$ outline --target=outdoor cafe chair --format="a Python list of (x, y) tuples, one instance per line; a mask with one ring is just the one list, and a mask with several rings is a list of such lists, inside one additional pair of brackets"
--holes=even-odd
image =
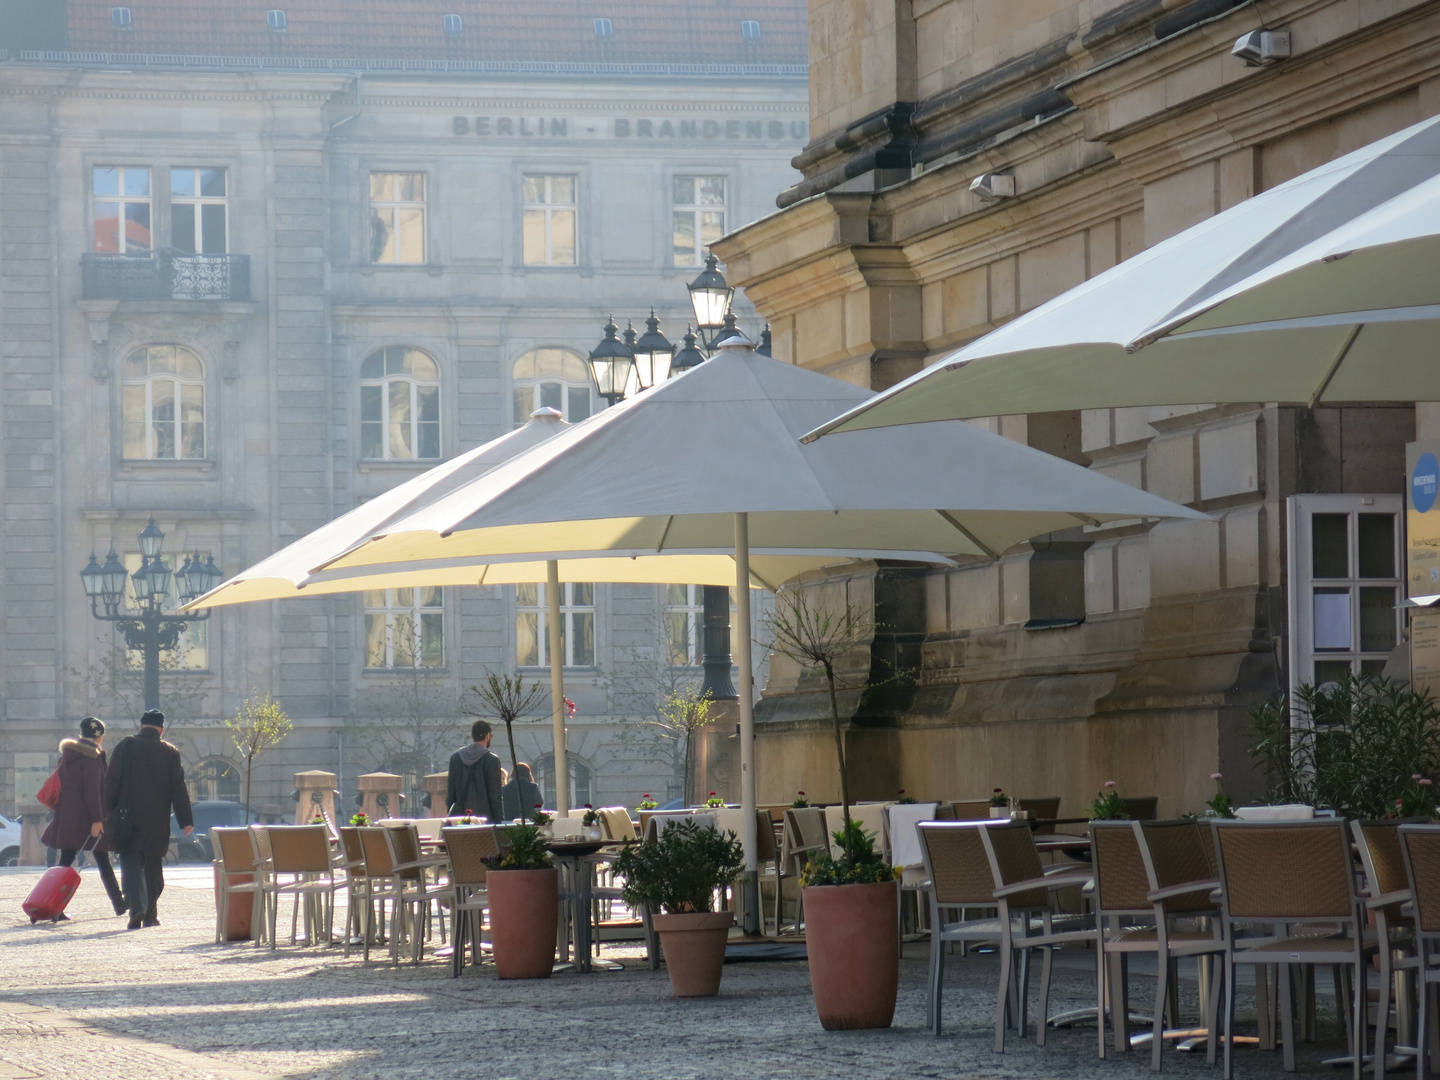
[[(1015, 974), (1012, 958), (1018, 953), (1023, 957), (1038, 948), (1043, 953), (1036, 1039), (1038, 1045), (1044, 1046), (1048, 1015), (1048, 1002), (1055, 946), (1093, 943), (1097, 937), (1094, 924), (1084, 925), (1085, 917), (1058, 912), (1053, 894), (1058, 889), (1089, 882), (1086, 871), (1046, 874), (1028, 822), (1000, 820), (989, 826), (978, 828), (991, 871), (994, 897), (999, 910), (1000, 938), (1000, 985), (997, 994), (995, 1025), (995, 1051), (1004, 1052), (1006, 1008)], [(1025, 1031), (1028, 999), (1028, 978), (1020, 977), (1015, 1026), (1023, 1037)]]
[[(849, 809), (851, 820), (873, 837), (875, 850), (888, 862), (890, 857), (890, 841), (887, 812), (891, 802), (875, 802), (871, 803), (852, 804)], [(843, 808), (837, 805), (824, 808), (825, 828), (832, 857), (838, 858), (841, 850), (833, 837), (844, 827)]]
[(1042, 820), (1053, 821), (1059, 818), (1059, 808), (1062, 799), (1058, 796), (1019, 798), (1016, 802), (1016, 809), (1022, 812), (1029, 813), (1032, 820), (1037, 821)]
[[(365, 903), (363, 910), (362, 933), (363, 959), (368, 962), (371, 944), (381, 940), (387, 926), (386, 905), (398, 906), (399, 889), (394, 868), (395, 862), (386, 829), (379, 826), (356, 827), (363, 855), (363, 868), (362, 872)], [(392, 912), (390, 920), (390, 950), (392, 960), (396, 959), (397, 937), (393, 924), (399, 916), (398, 910)]]
[(1417, 993), (1416, 1080), (1424, 1080), (1433, 1066), (1435, 1009), (1434, 988), (1440, 981), (1440, 923), (1440, 825), (1405, 824), (1399, 827), (1398, 834), (1409, 886), (1413, 899), (1413, 920), (1417, 967)]
[(1414, 948), (1413, 926), (1409, 909), (1412, 897), (1399, 834), (1401, 823), (1398, 819), (1351, 821), (1350, 827), (1364, 867), (1366, 886), (1365, 906), (1375, 924), (1374, 936), (1378, 954), (1380, 978), (1372, 1044), (1374, 1051), (1373, 1067), (1376, 1080), (1384, 1080), (1387, 1065), (1385, 1052), (1390, 1024), (1392, 995), (1395, 1003), (1396, 1043), (1409, 1045), (1411, 1033), (1411, 1011), (1405, 994), (1397, 992), (1397, 977), (1407, 980), (1401, 986), (1407, 986), (1409, 973), (1418, 968), (1419, 960)]
[(366, 876), (364, 850), (358, 827), (342, 825), (339, 829), (340, 851), (339, 868), (344, 870), (347, 895), (346, 929), (344, 935), (344, 955), (348, 958), (352, 945), (365, 931), (364, 907), (370, 904), (370, 879)]
[(921, 821), (934, 821), (939, 804), (935, 802), (922, 803), (896, 803), (886, 809), (886, 829), (890, 839), (890, 861), (901, 870), (901, 902), (897, 914), (897, 931), (903, 943), (904, 927), (907, 907), (915, 907), (917, 927), (922, 917), (919, 904), (914, 902), (928, 881), (916, 828)]
[(258, 865), (254, 847), (248, 830), (244, 828), (211, 828), (210, 835), (214, 849), (217, 886), (216, 921), (216, 943), (222, 943), (226, 940), (231, 898), (236, 895), (249, 895), (252, 899), (252, 936), (257, 942), (264, 940), (266, 925), (263, 915), (262, 868)]
[(483, 860), (501, 854), (494, 826), (456, 826), (442, 828), (441, 833), (448, 861), (452, 922), (452, 975), (459, 978), (463, 969), (466, 943), (470, 945), (472, 963), (478, 967), (482, 958), (481, 942), (485, 914), (488, 909), (487, 865)]
[(271, 844), (267, 825), (256, 823), (249, 826), (247, 830), (252, 847), (254, 865), (258, 872), (257, 880), (262, 884), (257, 897), (261, 906), (260, 913), (262, 924), (262, 931), (254, 937), (257, 947), (268, 940), (268, 923), (265, 917), (265, 906), (264, 887), (273, 872)]
[(621, 842), (639, 839), (639, 835), (627, 809), (623, 807), (606, 807), (597, 811), (601, 825), (603, 839), (612, 842)]
[(290, 943), (295, 944), (299, 915), (303, 902), (307, 942), (312, 945), (330, 942), (333, 923), (334, 895), (342, 883), (335, 877), (327, 831), (323, 825), (270, 826), (266, 831), (271, 849), (270, 872), (266, 877), (261, 891), (267, 905), (269, 942), (272, 950), (277, 947), (279, 902), (285, 894), (293, 897)]
[[(1354, 1080), (1361, 1080), (1365, 1045), (1366, 977), (1364, 919), (1357, 890), (1347, 822), (1337, 818), (1287, 822), (1212, 820), (1222, 891), (1225, 949), (1224, 1080), (1232, 1078), (1236, 964), (1277, 965), (1285, 1070), (1295, 1070), (1295, 1024), (1291, 1000), (1290, 964), (1339, 966), (1350, 978), (1347, 1031)], [(1269, 934), (1244, 937), (1243, 930), (1269, 926)]]
[(1121, 799), (1127, 816), (1130, 821), (1155, 821), (1158, 815), (1158, 796), (1140, 796), (1138, 797), (1125, 797)]
[(949, 820), (962, 821), (976, 821), (992, 819), (990, 813), (991, 805), (988, 799), (953, 801), (947, 805), (951, 816)]
[[(1108, 1006), (1115, 1051), (1130, 1049), (1127, 957), (1135, 952), (1155, 955), (1157, 976), (1151, 1027), (1151, 1068), (1161, 1070), (1167, 1012), (1178, 1026), (1177, 959), (1195, 956), (1201, 964), (1224, 953), (1218, 907), (1212, 895), (1219, 882), (1213, 879), (1199, 836), (1200, 828), (1193, 820), (1159, 823), (1120, 820), (1091, 822), (1092, 861), (1095, 877), (1094, 901), (1097, 936), (1097, 1020), (1099, 1057), (1106, 1057), (1105, 1021)], [(1208, 1061), (1214, 1062), (1218, 998), (1208, 993), (1200, 1003), (1208, 1034)], [(1181, 928), (1173, 925), (1175, 919), (1192, 919), (1213, 916), (1211, 929)]]
[[(385, 835), (390, 847), (395, 890), (392, 908), (400, 913), (398, 918), (392, 917), (392, 958), (397, 958), (397, 940), (405, 932), (409, 933), (412, 963), (420, 963), (424, 939), (429, 931), (432, 907), (437, 907), (449, 894), (448, 886), (430, 882), (428, 872), (448, 863), (445, 855), (424, 856), (421, 851), (418, 832), (413, 824), (386, 826)], [(442, 909), (439, 914), (441, 938), (444, 942), (444, 917)]]
[[(792, 808), (784, 810), (780, 857), (781, 872), (785, 876), (800, 880), (811, 857), (829, 851), (823, 810), (815, 807)], [(803, 921), (803, 892), (797, 889), (795, 927), (798, 934)]]

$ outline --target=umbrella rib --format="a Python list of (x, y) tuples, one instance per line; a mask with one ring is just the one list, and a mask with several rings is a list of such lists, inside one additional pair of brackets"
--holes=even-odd
[(768, 581), (755, 571), (752, 564), (750, 571), (750, 575), (754, 580), (758, 582), (767, 590), (773, 593), (778, 593), (778, 587)]
[(990, 558), (998, 560), (1000, 556), (998, 552), (982, 541), (950, 513), (944, 510), (936, 510), (938, 515)]
[(1076, 512), (1071, 512), (1071, 516), (1088, 526), (1094, 527), (1098, 527), (1101, 523), (1098, 519), (1091, 516)]
[(476, 584), (478, 586), (482, 586), (484, 583), (490, 568), (490, 564), (486, 564), (482, 569)]
[(666, 519), (664, 527), (655, 549), (657, 554), (662, 551), (670, 529), (674, 519), (674, 515), (669, 515)]
[(1312, 409), (1322, 396), (1337, 372), (1339, 367), (1347, 355), (1363, 326), (1363, 323), (1356, 323), (1350, 330), (1321, 382), (1309, 400), (1307, 407)]

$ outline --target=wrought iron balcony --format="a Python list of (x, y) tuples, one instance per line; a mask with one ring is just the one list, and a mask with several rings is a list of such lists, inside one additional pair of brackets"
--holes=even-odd
[(250, 264), (248, 255), (187, 254), (162, 250), (146, 256), (93, 253), (82, 254), (82, 299), (159, 300), (250, 300)]

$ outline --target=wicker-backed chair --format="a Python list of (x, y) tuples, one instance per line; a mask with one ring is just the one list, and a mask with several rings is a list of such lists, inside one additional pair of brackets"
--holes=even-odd
[(621, 842), (639, 839), (639, 834), (625, 807), (608, 807), (598, 810), (602, 829), (602, 836), (606, 841)]
[(951, 814), (950, 820), (961, 821), (968, 821), (991, 820), (990, 810), (991, 806), (989, 799), (953, 801), (947, 805)]
[(366, 876), (364, 848), (357, 827), (342, 826), (338, 829), (340, 844), (340, 868), (344, 870), (347, 893), (347, 918), (344, 939), (344, 955), (348, 958), (352, 946), (365, 932), (364, 906), (370, 903), (369, 885), (371, 880)]
[(222, 943), (226, 940), (231, 896), (247, 895), (252, 896), (251, 937), (258, 942), (265, 940), (266, 922), (263, 916), (262, 868), (258, 865), (254, 846), (248, 830), (244, 828), (211, 828), (210, 835), (213, 847), (217, 886), (216, 915), (216, 943)]
[(1440, 983), (1440, 826), (1406, 824), (1399, 827), (1398, 834), (1413, 905), (1412, 913), (1417, 964), (1417, 1000), (1419, 1020), (1416, 1038), (1417, 1062), (1417, 1080), (1425, 1080), (1431, 1069), (1434, 1050), (1430, 1043), (1434, 1036), (1430, 1029), (1434, 1019), (1433, 1013), (1432, 988)]
[[(782, 831), (780, 857), (784, 875), (798, 880), (803, 874), (807, 863), (816, 855), (828, 853), (829, 847), (823, 809), (815, 807), (791, 808), (785, 809)], [(797, 933), (803, 922), (803, 893), (798, 893), (795, 923)]]
[[(1413, 924), (1406, 908), (1412, 898), (1399, 834), (1400, 822), (1396, 819), (1351, 822), (1351, 829), (1364, 866), (1366, 881), (1366, 907), (1374, 920), (1376, 945), (1380, 967), (1376, 1020), (1372, 1043), (1375, 1053), (1373, 1066), (1376, 1080), (1384, 1080), (1392, 993), (1396, 971), (1414, 971), (1420, 962), (1414, 949)], [(1408, 1009), (1397, 1012), (1397, 1043), (1409, 1043), (1410, 1018)]]
[[(385, 831), (392, 855), (392, 870), (396, 891), (394, 910), (399, 912), (401, 917), (392, 919), (392, 958), (397, 956), (397, 940), (405, 931), (409, 933), (412, 963), (420, 963), (423, 949), (423, 942), (429, 931), (432, 908), (450, 896), (448, 885), (431, 882), (427, 872), (448, 863), (445, 855), (423, 856), (421, 851), (418, 833), (413, 824), (387, 826)], [(444, 938), (443, 907), (439, 913), (442, 942)]]
[(1052, 797), (1040, 797), (1020, 798), (1016, 800), (1016, 808), (1022, 812), (1028, 812), (1033, 820), (1054, 820), (1059, 818), (1060, 797), (1056, 796)]
[[(1225, 1022), (1224, 1077), (1231, 1078), (1236, 964), (1277, 964), (1285, 1070), (1295, 1070), (1295, 1025), (1291, 1001), (1290, 964), (1339, 966), (1351, 976), (1349, 1035), (1354, 1080), (1360, 1080), (1364, 1063), (1366, 982), (1364, 922), (1356, 889), (1349, 835), (1343, 819), (1284, 822), (1212, 820), (1222, 885), (1225, 932)], [(1274, 932), (1264, 936), (1240, 937), (1236, 929), (1268, 924)]]
[[(394, 859), (384, 826), (356, 827), (363, 856), (362, 876), (365, 900), (362, 925), (363, 958), (368, 962), (371, 945), (381, 940), (387, 926), (386, 905), (395, 901), (398, 896), (395, 880)], [(390, 936), (392, 960), (396, 955), (398, 943), (392, 926)], [(398, 911), (391, 921), (398, 918)]]
[(441, 829), (448, 861), (452, 919), (452, 976), (459, 977), (463, 971), (466, 943), (470, 944), (472, 964), (478, 966), (483, 958), (481, 945), (485, 913), (488, 909), (487, 865), (484, 860), (500, 854), (494, 826), (458, 826)]
[[(1088, 883), (1089, 875), (1084, 871), (1046, 875), (1028, 822), (997, 820), (993, 826), (978, 829), (992, 873), (993, 893), (999, 910), (1000, 938), (1000, 986), (997, 995), (995, 1023), (995, 1050), (1004, 1052), (1006, 1006), (1015, 972), (1012, 957), (1038, 948), (1043, 956), (1036, 1038), (1037, 1044), (1044, 1046), (1048, 1017), (1048, 1003), (1054, 946), (1093, 943), (1097, 932), (1088, 917), (1062, 914), (1055, 907), (1053, 894), (1056, 889)], [(1016, 1027), (1023, 1037), (1026, 1027), (1028, 980), (1021, 977), (1016, 1008)]]
[(1155, 821), (1158, 815), (1158, 796), (1143, 796), (1139, 797), (1126, 797), (1122, 799), (1128, 819), (1134, 821)]
[(331, 943), (335, 892), (343, 884), (335, 876), (330, 850), (328, 832), (323, 825), (271, 826), (266, 831), (271, 851), (270, 872), (266, 877), (261, 891), (267, 903), (268, 931), (271, 950), (277, 947), (278, 903), (283, 895), (294, 897), (290, 943), (295, 944), (299, 914), (304, 900), (306, 935), (309, 944)]

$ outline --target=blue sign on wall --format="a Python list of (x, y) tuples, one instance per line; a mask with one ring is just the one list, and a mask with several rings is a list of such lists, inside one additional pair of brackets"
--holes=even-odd
[(1427, 513), (1436, 502), (1437, 491), (1440, 487), (1440, 464), (1434, 454), (1426, 452), (1418, 458), (1411, 476), (1411, 504), (1418, 513)]

